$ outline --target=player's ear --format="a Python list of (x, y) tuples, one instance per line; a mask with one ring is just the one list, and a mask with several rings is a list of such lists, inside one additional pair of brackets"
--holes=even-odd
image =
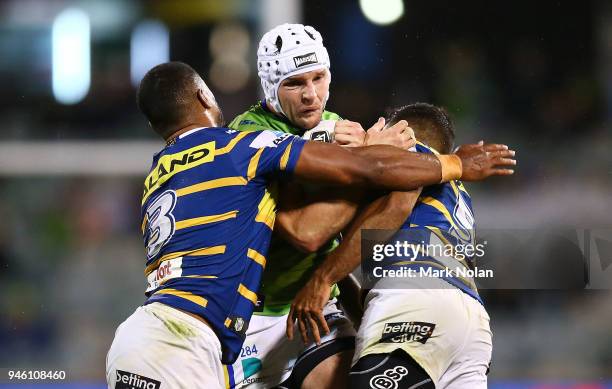
[(213, 107), (214, 103), (210, 98), (209, 94), (205, 93), (202, 89), (198, 89), (197, 93), (197, 97), (199, 101), (205, 109), (209, 109)]

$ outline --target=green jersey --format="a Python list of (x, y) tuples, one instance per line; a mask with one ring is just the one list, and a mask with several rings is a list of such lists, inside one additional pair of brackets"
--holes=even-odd
[[(291, 302), (293, 298), (310, 278), (317, 265), (324, 260), (325, 256), (339, 245), (339, 239), (333, 239), (321, 248), (318, 252), (309, 254), (301, 252), (280, 237), (273, 234), (261, 286), (258, 296), (264, 307), (256, 308), (255, 314), (270, 316), (280, 316), (288, 314)], [(275, 130), (300, 136), (306, 131), (293, 125), (287, 120), (280, 117), (269, 111), (262, 101), (232, 120), (228, 127), (241, 131)], [(337, 114), (327, 111), (323, 111), (322, 120), (342, 120)], [(277, 197), (276, 185), (269, 188), (271, 197)], [(339, 294), (338, 287), (334, 285), (332, 289), (332, 298)]]

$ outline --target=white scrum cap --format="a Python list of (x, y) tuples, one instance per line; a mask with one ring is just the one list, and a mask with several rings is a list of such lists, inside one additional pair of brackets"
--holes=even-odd
[(258, 51), (258, 72), (266, 99), (275, 111), (285, 114), (278, 98), (278, 89), (282, 81), (286, 78), (311, 71), (331, 67), (328, 52), (324, 46), (321, 34), (312, 27), (299, 24), (282, 24), (265, 33), (259, 44)]

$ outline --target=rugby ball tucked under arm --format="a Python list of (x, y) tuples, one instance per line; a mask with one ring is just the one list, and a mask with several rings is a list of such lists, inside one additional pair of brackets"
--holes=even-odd
[(334, 120), (322, 120), (317, 126), (307, 131), (303, 134), (302, 138), (307, 140), (324, 142), (328, 143), (332, 143), (334, 140), (334, 133), (336, 121)]

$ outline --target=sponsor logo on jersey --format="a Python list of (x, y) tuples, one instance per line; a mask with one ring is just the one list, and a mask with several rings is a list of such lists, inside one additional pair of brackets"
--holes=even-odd
[(293, 58), (296, 68), (299, 68), (310, 64), (314, 64), (318, 63), (317, 57), (315, 52), (310, 53), (299, 56), (297, 56)]
[(316, 141), (328, 143), (332, 143), (331, 142), (330, 134), (326, 131), (322, 130), (320, 131), (315, 131), (310, 134), (310, 138), (312, 141)]
[(279, 131), (275, 131), (265, 130), (260, 133), (251, 143), (249, 147), (259, 149), (265, 147), (277, 147), (279, 144), (293, 135)]
[(281, 143), (288, 138), (292, 136), (292, 135), (287, 133), (283, 133), (283, 134), (278, 136), (273, 142), (274, 146), (278, 146)]
[(383, 343), (402, 343), (410, 341), (415, 341), (424, 344), (431, 336), (435, 328), (435, 324), (424, 322), (418, 322), (415, 321), (411, 322), (397, 322), (385, 323), (380, 342)]
[(158, 160), (157, 164), (151, 171), (145, 180), (142, 203), (144, 203), (149, 196), (164, 183), (170, 179), (175, 174), (195, 167), (205, 163), (212, 162), (214, 159), (215, 141), (204, 143), (191, 148), (174, 154), (164, 155)]
[(156, 289), (161, 285), (171, 279), (179, 277), (182, 275), (182, 257), (178, 257), (161, 263), (157, 269), (147, 276), (147, 287), (146, 292), (152, 291)]
[(403, 366), (397, 366), (393, 368), (385, 370), (384, 373), (373, 376), (370, 380), (370, 388), (375, 389), (397, 389), (402, 378), (408, 374), (408, 369)]
[(161, 382), (150, 378), (133, 373), (120, 370), (116, 370), (116, 378), (115, 389), (159, 389), (161, 385)]

